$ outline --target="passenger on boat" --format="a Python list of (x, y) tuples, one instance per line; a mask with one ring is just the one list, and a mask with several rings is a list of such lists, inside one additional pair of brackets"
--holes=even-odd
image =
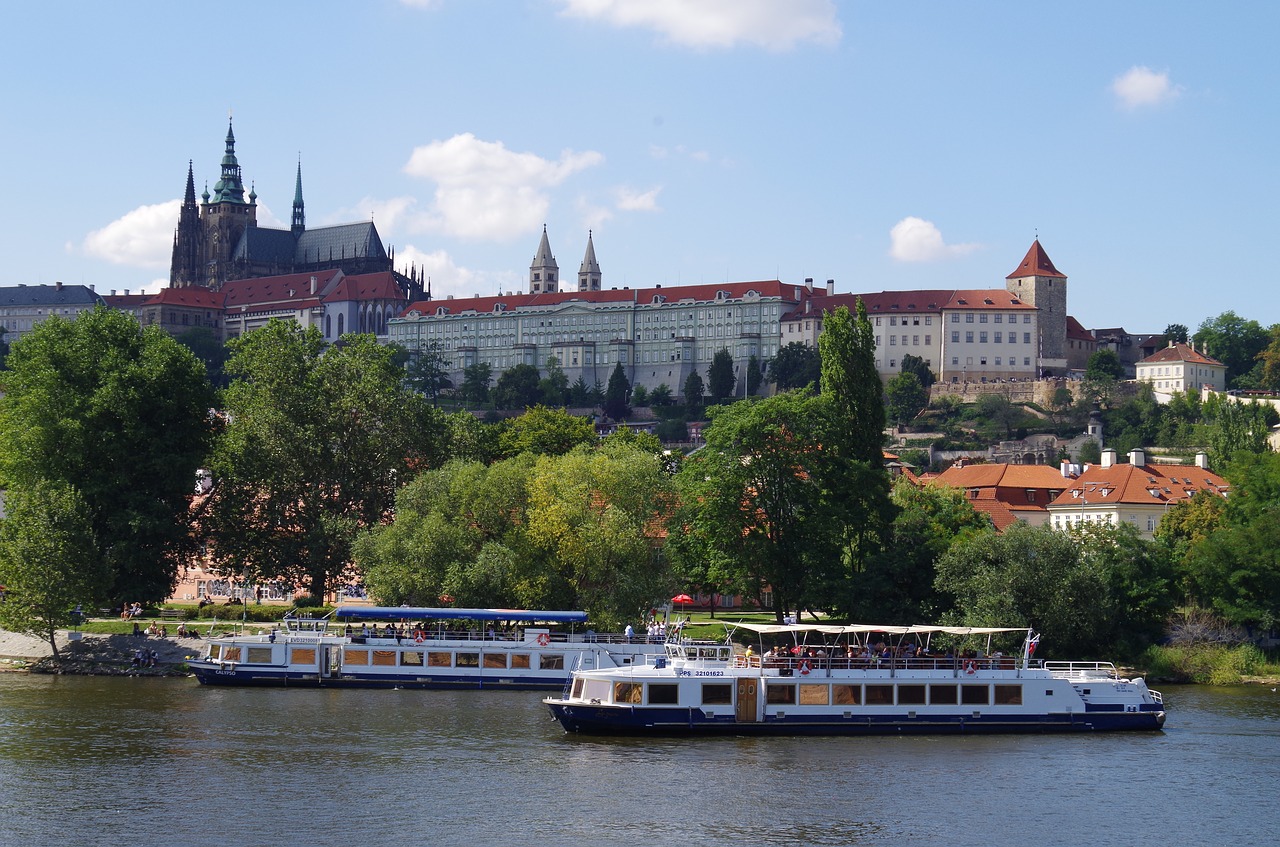
[(624, 634), (629, 644), (634, 641), (634, 630), (631, 624), (629, 622), (625, 628)]
[(351, 637), (354, 631), (352, 625), (348, 622), (345, 627), (345, 637)]

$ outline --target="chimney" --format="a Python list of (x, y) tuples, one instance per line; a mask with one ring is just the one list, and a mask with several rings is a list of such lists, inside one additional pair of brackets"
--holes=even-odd
[(1142, 467), (1146, 465), (1146, 455), (1144, 450), (1140, 448), (1129, 451), (1129, 463), (1135, 467)]
[(1195, 456), (1195, 466), (1198, 468), (1207, 470), (1209, 466), (1207, 453), (1203, 451), (1198, 451)]
[(88, 287), (91, 292), (95, 292), (95, 284), (88, 284)]
[(63, 287), (63, 283), (60, 281), (56, 281), (55, 284), (55, 291), (61, 291)]
[(1070, 478), (1070, 463), (1065, 459), (1060, 462), (1060, 471), (1063, 478)]
[(813, 290), (813, 278), (806, 278), (804, 279), (806, 289), (811, 293)]
[(1108, 468), (1114, 466), (1117, 462), (1117, 451), (1113, 448), (1107, 448), (1101, 452), (1101, 468)]
[(826, 292), (828, 296), (834, 296), (835, 279), (828, 279), (826, 282)]
[(130, 294), (130, 290), (125, 288), (124, 293), (125, 296), (129, 296)]
[(118, 290), (112, 289), (110, 291), (110, 296), (116, 296)]
[(310, 278), (310, 294), (314, 296), (316, 294), (317, 286), (317, 277), (313, 274)]

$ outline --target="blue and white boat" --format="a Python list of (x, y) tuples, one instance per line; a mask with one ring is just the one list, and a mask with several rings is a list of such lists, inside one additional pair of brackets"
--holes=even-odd
[[(562, 694), (543, 701), (567, 731), (598, 734), (854, 735), (861, 734), (1058, 732), (1161, 729), (1166, 719), (1163, 697), (1140, 678), (1125, 678), (1108, 662), (1042, 662), (1033, 658), (1038, 639), (1029, 629), (914, 626), (739, 625), (732, 626), (759, 635), (759, 651), (725, 641), (669, 640), (663, 654), (619, 668), (576, 668)], [(1014, 631), (1023, 633), (1021, 652), (1007, 657), (990, 646)], [(933, 650), (934, 639), (965, 644), (985, 643), (985, 650)]]
[(614, 668), (630, 666), (662, 651), (663, 644), (617, 634), (597, 633), (586, 627), (587, 613), (579, 611), (539, 611), (500, 609), (340, 606), (327, 619), (286, 618), (278, 629), (209, 639), (204, 655), (187, 663), (199, 682), (210, 685), (265, 685), (338, 687), (559, 689), (564, 686), (570, 668)]

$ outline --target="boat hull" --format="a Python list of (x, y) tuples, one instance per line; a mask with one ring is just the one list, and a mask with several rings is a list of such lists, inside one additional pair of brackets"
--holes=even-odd
[(200, 683), (208, 686), (380, 689), (448, 689), (471, 690), (489, 689), (546, 691), (563, 689), (567, 676), (532, 678), (491, 675), (366, 675), (344, 674), (340, 676), (322, 676), (314, 672), (281, 669), (247, 668), (224, 669), (197, 663), (190, 663), (189, 668)]

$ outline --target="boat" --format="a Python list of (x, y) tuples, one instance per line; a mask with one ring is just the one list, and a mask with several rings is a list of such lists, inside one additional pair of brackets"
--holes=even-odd
[[(259, 685), (379, 688), (457, 688), (562, 689), (571, 668), (614, 668), (628, 666), (663, 651), (662, 641), (576, 628), (588, 621), (586, 612), (450, 608), (345, 606), (322, 618), (285, 618), (279, 626), (263, 632), (234, 634), (209, 639), (203, 656), (188, 661), (188, 667), (202, 685)], [(552, 626), (571, 626), (567, 632)]]
[[(665, 642), (663, 653), (625, 667), (574, 669), (562, 693), (542, 700), (567, 732), (624, 735), (859, 735), (866, 734), (1058, 732), (1162, 729), (1166, 717), (1162, 695), (1139, 678), (1124, 678), (1111, 663), (1042, 661), (1033, 658), (1040, 638), (1030, 629), (1002, 627), (771, 625), (737, 623), (723, 641), (700, 641), (675, 637)], [(1008, 656), (991, 649), (992, 639), (1017, 644), (1014, 633), (1023, 633), (1021, 652)], [(760, 651), (733, 643), (734, 630), (749, 630), (759, 637)], [(961, 645), (983, 643), (987, 649), (934, 649), (934, 641)], [(788, 642), (766, 648), (766, 640)]]

